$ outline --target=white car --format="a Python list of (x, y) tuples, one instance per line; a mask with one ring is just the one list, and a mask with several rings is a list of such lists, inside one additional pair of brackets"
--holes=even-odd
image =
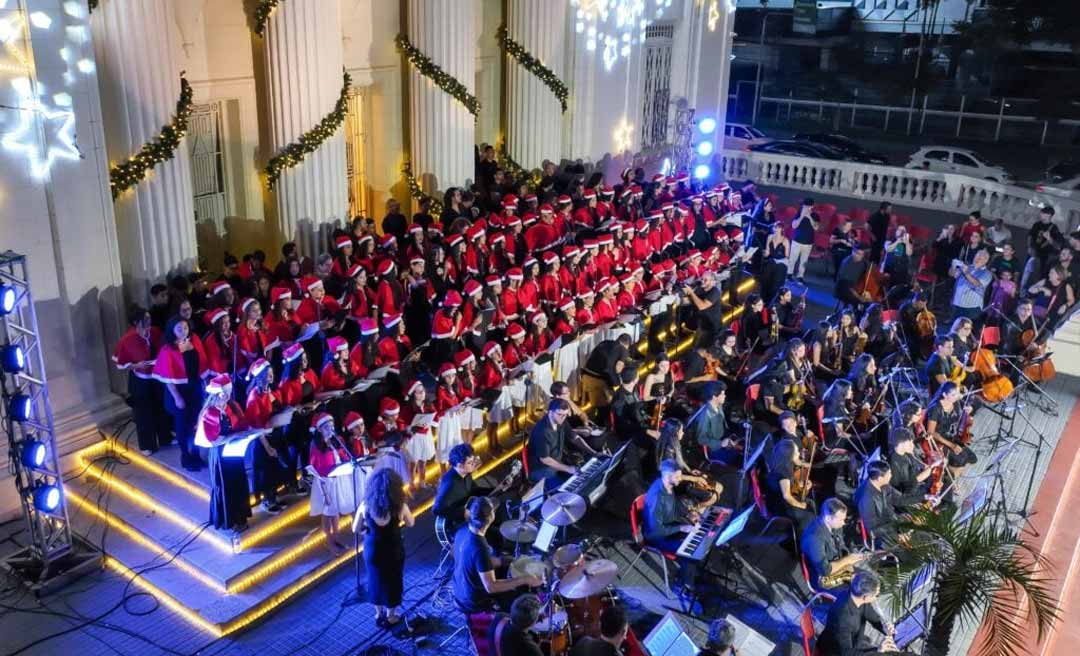
[(727, 123), (725, 129), (723, 148), (731, 150), (747, 150), (752, 146), (764, 144), (768, 143), (774, 140), (753, 126), (745, 124), (733, 123)]
[(921, 148), (912, 155), (907, 163), (906, 168), (967, 175), (976, 178), (1007, 184), (1011, 184), (1015, 179), (1002, 167), (989, 163), (982, 157), (971, 150), (945, 146), (927, 146)]
[(1080, 176), (1073, 176), (1075, 177), (1055, 181), (1047, 180), (1036, 185), (1035, 190), (1041, 193), (1073, 199), (1080, 199)]

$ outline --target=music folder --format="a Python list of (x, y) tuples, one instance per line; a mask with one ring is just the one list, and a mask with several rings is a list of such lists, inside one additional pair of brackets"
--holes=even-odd
[(232, 434), (222, 448), (222, 457), (229, 458), (244, 457), (249, 443), (269, 431), (262, 429), (255, 430)]
[(696, 656), (700, 651), (696, 645), (674, 615), (672, 611), (668, 611), (656, 626), (649, 633), (642, 642), (642, 645), (650, 656)]
[(772, 653), (776, 645), (738, 619), (729, 614), (724, 618), (735, 630), (735, 641), (733, 645), (738, 651), (740, 656), (767, 656)]
[(714, 546), (718, 547), (729, 542), (739, 535), (744, 529), (749, 520), (749, 516), (756, 510), (756, 506), (752, 504), (732, 520), (728, 524), (721, 532), (714, 543)]

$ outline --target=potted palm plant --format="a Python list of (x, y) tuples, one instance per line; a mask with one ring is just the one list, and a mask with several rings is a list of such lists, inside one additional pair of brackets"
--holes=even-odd
[(1040, 642), (1057, 618), (1057, 605), (1050, 592), (1050, 564), (1025, 538), (1024, 532), (1000, 524), (985, 512), (976, 513), (968, 522), (961, 524), (954, 513), (937, 513), (922, 509), (913, 513), (904, 523), (902, 530), (911, 530), (910, 551), (899, 566), (882, 572), (883, 590), (889, 594), (896, 614), (913, 603), (911, 581), (928, 565), (932, 565), (932, 611), (924, 653), (947, 656), (955, 626), (985, 621), (986, 637), (979, 656), (1009, 656), (1022, 653), (1030, 642), (1030, 626), (1034, 622)]

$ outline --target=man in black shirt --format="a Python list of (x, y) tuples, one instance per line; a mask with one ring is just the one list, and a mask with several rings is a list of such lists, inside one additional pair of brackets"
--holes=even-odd
[(646, 412), (644, 403), (637, 394), (638, 372), (637, 367), (630, 367), (622, 371), (620, 375), (620, 385), (614, 396), (611, 406), (611, 410), (614, 422), (612, 427), (616, 435), (623, 439), (631, 438), (640, 449), (651, 451), (655, 442), (659, 437), (659, 431), (649, 428), (650, 418)]
[(459, 608), (467, 614), (507, 607), (511, 601), (507, 594), (520, 587), (536, 587), (544, 583), (541, 579), (532, 575), (511, 579), (498, 579), (494, 571), (502, 565), (501, 559), (495, 556), (484, 535), (495, 521), (495, 509), (493, 503), (485, 497), (477, 497), (468, 503), (468, 522), (457, 531), (454, 538), (454, 568), (452, 578), (452, 589), (454, 598)]
[(923, 351), (922, 347), (924, 343), (919, 335), (918, 326), (918, 315), (927, 308), (927, 295), (925, 291), (918, 290), (912, 293), (911, 297), (899, 307), (899, 318), (901, 335), (905, 342), (907, 349), (913, 360), (917, 358), (921, 360)]
[(476, 486), (472, 475), (479, 465), (480, 461), (470, 444), (460, 444), (453, 447), (447, 457), (451, 468), (441, 476), (432, 509), (435, 516), (444, 522), (446, 536), (453, 536), (457, 529), (466, 520), (465, 509), (469, 498), (475, 496), (484, 496), (491, 490)]
[(865, 278), (869, 264), (866, 257), (867, 252), (864, 246), (858, 245), (855, 249), (841, 264), (838, 270), (835, 288), (835, 295), (838, 300), (857, 309), (865, 303), (866, 299), (855, 292), (855, 287)]
[(538, 597), (532, 594), (521, 594), (511, 603), (509, 615), (498, 613), (489, 628), (488, 639), (494, 650), (491, 656), (543, 656), (543, 651), (532, 637), (530, 629), (538, 620), (543, 606)]
[[(880, 592), (880, 579), (876, 574), (867, 571), (856, 574), (847, 593), (842, 594), (830, 608), (824, 628), (816, 643), (816, 649), (819, 653), (831, 656), (864, 656), (870, 653), (897, 652), (896, 646), (893, 642), (894, 627), (880, 616), (874, 604)], [(887, 636), (878, 649), (868, 643), (863, 631), (868, 623)]]
[(681, 499), (676, 495), (676, 489), (682, 481), (682, 471), (676, 462), (666, 459), (660, 465), (660, 476), (650, 487), (646, 495), (643, 517), (644, 521), (643, 536), (646, 543), (665, 552), (675, 552), (698, 519), (698, 515)]
[(571, 651), (571, 656), (622, 656), (621, 647), (629, 632), (629, 625), (626, 614), (621, 606), (613, 605), (604, 607), (600, 615), (600, 637), (584, 636), (576, 643)]
[(782, 287), (777, 294), (776, 301), (773, 307), (776, 317), (779, 322), (779, 335), (784, 339), (802, 335), (802, 318), (799, 306), (793, 302), (793, 292), (787, 287)]
[(695, 289), (689, 286), (684, 286), (683, 291), (686, 297), (696, 310), (699, 319), (698, 326), (698, 342), (711, 349), (714, 345), (723, 324), (722, 295), (720, 290), (716, 283), (715, 276), (712, 272), (707, 272), (702, 275), (700, 282), (700, 289)]
[(382, 222), (382, 230), (383, 234), (390, 234), (394, 235), (399, 244), (404, 244), (407, 233), (408, 226), (406, 217), (400, 212), (400, 203), (395, 199), (392, 198), (387, 201), (387, 213)]
[(1038, 218), (1030, 227), (1028, 237), (1028, 255), (1037, 259), (1039, 264), (1038, 269), (1039, 273), (1035, 278), (1046, 276), (1051, 260), (1063, 242), (1063, 235), (1053, 221), (1055, 210), (1050, 205), (1040, 209)]
[(882, 545), (891, 546), (897, 543), (899, 536), (897, 526), (897, 512), (901, 510), (901, 495), (891, 485), (891, 471), (889, 465), (882, 461), (873, 461), (867, 467), (867, 478), (856, 490), (854, 500), (864, 527), (874, 542), (874, 548)]
[(839, 272), (841, 264), (852, 252), (856, 242), (851, 219), (845, 216), (842, 222), (835, 228), (830, 236), (830, 250), (832, 255), (834, 270), (834, 278)]
[(886, 201), (881, 203), (877, 212), (870, 216), (868, 224), (873, 237), (873, 242), (871, 249), (870, 260), (875, 263), (880, 262), (888, 230), (892, 217), (892, 204)]
[(928, 481), (933, 471), (933, 467), (942, 463), (925, 464), (914, 455), (914, 436), (909, 428), (894, 428), (889, 435), (890, 450), (888, 458), (892, 474), (891, 484), (901, 495), (899, 503), (903, 509), (910, 511), (927, 500)]
[(814, 202), (812, 198), (805, 198), (802, 203), (799, 214), (793, 221), (793, 238), (791, 242), (791, 251), (788, 262), (789, 275), (805, 285), (804, 274), (814, 243), (814, 234), (818, 227), (818, 215), (812, 211)]
[(630, 348), (632, 341), (629, 334), (623, 333), (613, 340), (602, 340), (590, 353), (582, 369), (581, 383), (583, 398), (583, 403), (590, 404), (603, 416), (611, 401), (614, 390), (619, 384), (619, 375), (630, 360)]
[(868, 558), (865, 554), (857, 553), (851, 554), (844, 543), (842, 531), (847, 517), (847, 508), (843, 502), (835, 498), (829, 498), (824, 501), (819, 516), (806, 528), (800, 539), (800, 548), (806, 562), (810, 577), (810, 585), (815, 590), (823, 588), (821, 579), (841, 571), (851, 569)]
[(935, 350), (927, 362), (927, 375), (929, 386), (929, 394), (934, 395), (941, 386), (947, 382), (954, 368), (954, 363), (952, 358), (954, 345), (952, 337), (946, 335), (938, 337), (935, 341)]
[(577, 468), (564, 462), (568, 428), (566, 420), (570, 413), (570, 407), (567, 401), (555, 398), (550, 401), (547, 413), (531, 430), (526, 449), (526, 458), (530, 480), (534, 482), (545, 480), (545, 489), (552, 490), (576, 472)]

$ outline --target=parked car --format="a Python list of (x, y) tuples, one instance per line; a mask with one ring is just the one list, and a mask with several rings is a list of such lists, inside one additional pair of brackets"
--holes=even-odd
[(843, 154), (827, 146), (804, 141), (784, 140), (778, 140), (767, 143), (749, 147), (749, 151), (773, 154), (834, 160), (846, 160)]
[(753, 146), (770, 142), (772, 139), (756, 128), (750, 125), (735, 123), (729, 123), (725, 125), (724, 141), (723, 145), (725, 149), (740, 150), (745, 150)]
[(813, 133), (799, 133), (793, 138), (797, 141), (805, 141), (813, 144), (826, 146), (841, 153), (847, 160), (865, 163), (881, 165), (888, 165), (888, 160), (884, 155), (868, 151), (855, 141), (843, 135), (837, 134)]
[(1048, 179), (1037, 184), (1035, 187), (1036, 192), (1072, 199), (1080, 199), (1080, 173), (1068, 178)]
[(1003, 167), (990, 163), (984, 158), (971, 150), (947, 146), (925, 146), (916, 151), (909, 159), (906, 168), (952, 173), (959, 173), (973, 177), (1006, 184), (1014, 183), (1014, 179)]
[(1066, 159), (1047, 169), (1045, 181), (1040, 184), (1047, 184), (1051, 185), (1063, 182), (1068, 179), (1080, 176), (1080, 160), (1070, 159)]

